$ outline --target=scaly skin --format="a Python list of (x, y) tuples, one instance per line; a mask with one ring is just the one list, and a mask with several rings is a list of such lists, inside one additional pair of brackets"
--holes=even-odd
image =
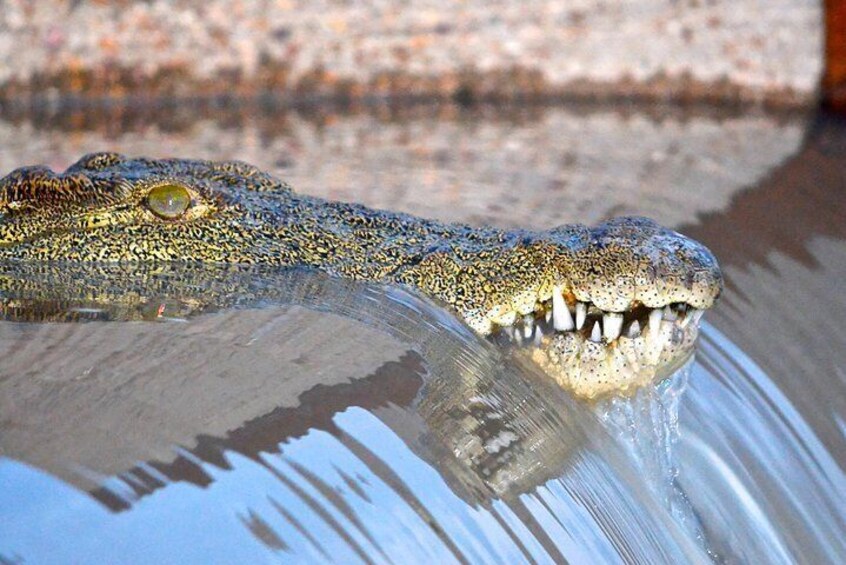
[[(704, 246), (644, 218), (618, 218), (591, 229), (581, 225), (567, 225), (546, 231), (504, 230), (438, 223), (403, 214), (371, 210), (360, 205), (332, 202), (294, 193), (290, 186), (245, 163), (173, 159), (163, 160), (129, 159), (114, 153), (89, 154), (60, 175), (42, 167), (19, 168), (0, 181), (0, 262), (162, 262), (239, 263), (316, 268), (338, 277), (408, 285), (448, 305), (475, 330), (484, 336), (527, 316), (541, 318), (549, 311), (554, 288), (573, 309), (577, 301), (592, 305), (591, 314), (626, 313), (627, 323), (651, 309), (679, 303), (701, 310), (710, 307), (723, 288), (717, 261)], [(167, 184), (183, 187), (190, 194), (191, 206), (176, 219), (163, 219), (151, 211), (148, 198), (152, 188)], [(560, 331), (545, 348), (553, 364), (565, 361)], [(600, 344), (605, 352), (618, 345), (619, 338), (608, 336)]]

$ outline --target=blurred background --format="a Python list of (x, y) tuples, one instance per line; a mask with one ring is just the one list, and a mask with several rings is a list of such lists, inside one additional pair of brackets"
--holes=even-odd
[(472, 0), (459, 2), (382, 0), (365, 2), (276, 0), (238, 1), (50, 1), (4, 0), (0, 17), (0, 92), (5, 100), (50, 103), (68, 96), (119, 102), (148, 97), (190, 98), (268, 95), (293, 103), (324, 101), (355, 103), (379, 98), (399, 102), (411, 99), (468, 101), (477, 100), (530, 100), (562, 98), (674, 100), (795, 106), (813, 102), (823, 68), (823, 5), (812, 0), (740, 0), (555, 1), (495, 2)]
[(799, 147), (805, 115), (819, 104), (823, 83), (831, 101), (837, 101), (844, 80), (843, 3), (785, 0), (732, 2), (712, 0), (466, 2), (338, 1), (50, 1), (3, 0), (0, 6), (0, 171), (39, 161), (61, 170), (85, 152), (110, 149), (137, 155), (243, 159), (285, 177), (305, 192), (424, 214), (446, 220), (545, 227), (576, 219), (587, 223), (622, 213), (650, 214), (669, 224), (726, 206), (731, 193), (752, 182)]

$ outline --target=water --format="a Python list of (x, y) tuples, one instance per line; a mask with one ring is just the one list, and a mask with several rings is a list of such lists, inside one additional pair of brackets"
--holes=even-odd
[[(15, 447), (15, 435), (55, 434), (65, 445), (39, 464), (65, 481), (25, 463), (27, 445), (20, 457), (7, 455), (0, 465), (0, 505), (8, 515), (0, 526), (4, 558), (32, 561), (266, 559), (407, 562), (409, 550), (419, 562), (523, 560), (590, 562), (691, 562), (726, 556), (789, 561), (812, 550), (830, 562), (842, 552), (843, 511), (836, 503), (846, 487), (842, 471), (762, 371), (710, 324), (704, 327), (701, 357), (665, 382), (630, 399), (610, 401), (591, 407), (574, 402), (521, 357), (509, 357), (424, 300), (393, 288), (348, 283), (301, 271), (273, 276), (255, 286), (273, 288), (278, 306), (261, 296), (263, 309), (204, 314), (186, 321), (24, 325), (4, 323), (0, 345), (9, 367), (21, 356), (43, 358), (69, 342), (93, 369), (83, 376), (66, 373), (67, 364), (3, 382), (31, 416), (19, 426), (43, 427), (46, 411), (72, 419), (81, 399), (55, 392), (81, 387), (99, 395), (90, 401), (117, 405), (117, 411), (100, 409), (66, 430), (5, 430), (3, 439)], [(344, 319), (343, 331), (386, 342), (383, 352), (400, 357), (354, 379), (313, 378), (298, 396), (279, 394), (278, 403), (290, 402), (214, 436), (190, 436), (210, 416), (204, 412), (231, 391), (213, 391), (221, 378), (239, 379), (238, 403), (253, 402), (271, 387), (254, 387), (255, 380), (287, 376), (277, 366), (246, 362), (241, 351), (274, 344), (289, 356), (318, 355), (310, 362), (330, 371), (349, 361), (310, 346), (326, 342), (325, 326), (337, 330)], [(176, 360), (212, 340), (220, 357), (203, 371), (175, 369)], [(158, 453), (111, 475), (97, 468), (130, 447)], [(139, 357), (136, 349), (111, 347), (105, 332), (119, 343), (136, 343), (152, 333), (175, 349)], [(126, 445), (121, 433), (104, 440), (102, 431), (128, 426), (147, 446)], [(170, 406), (151, 405), (150, 391), (182, 400)], [(176, 412), (151, 419), (150, 408)], [(107, 363), (96, 352), (108, 358), (108, 377), (95, 374)], [(111, 380), (123, 372), (132, 378)]]
[(678, 475), (676, 448), (679, 438), (679, 407), (683, 394), (687, 390), (693, 359), (669, 377), (653, 387), (645, 387), (630, 397), (614, 397), (602, 400), (596, 404), (595, 409), (606, 428), (625, 445), (640, 475), (653, 494), (683, 528), (694, 538), (704, 542), (703, 534), (686, 495), (677, 483)]
[[(73, 444), (42, 465), (89, 489), (81, 492), (23, 463), (7, 458), (1, 467), (3, 508), (15, 508), (15, 518), (0, 526), (7, 557), (22, 556), (34, 560), (114, 559), (116, 549), (130, 560), (157, 560), (165, 557), (255, 559), (262, 552), (305, 560), (328, 557), (380, 562), (405, 561), (410, 547), (421, 561), (491, 561), (530, 558), (539, 561), (594, 558), (604, 560), (701, 559), (701, 553), (627, 466), (626, 452), (616, 446), (586, 407), (579, 405), (519, 357), (512, 360), (427, 301), (394, 288), (354, 284), (294, 270), (254, 285), (281, 293), (274, 298), (296, 306), (273, 306), (264, 296), (261, 323), (250, 320), (251, 310), (238, 310), (170, 323), (129, 322), (4, 326), (3, 355), (13, 367), (19, 354), (49, 356), (57, 343), (73, 341), (76, 352), (95, 368), (82, 376), (66, 374), (67, 365), (5, 384), (26, 399), (48, 400), (26, 388), (61, 385), (96, 389), (100, 402), (123, 406), (119, 411), (98, 410), (61, 440)], [(387, 341), (383, 352), (401, 351), (399, 357), (354, 380), (319, 379), (295, 399), (300, 405), (275, 409), (216, 437), (191, 438), (189, 421), (209, 418), (204, 412), (217, 379), (238, 378), (240, 403), (268, 390), (249, 386), (280, 367), (245, 363), (235, 350), (265, 346), (253, 340), (268, 340), (293, 357), (302, 357), (316, 332), (326, 341), (327, 309), (346, 320), (345, 332), (368, 332), (368, 342)], [(180, 447), (109, 476), (80, 458), (67, 468), (73, 452), (99, 451), (97, 461), (126, 447), (119, 436), (104, 440), (99, 431), (128, 425), (154, 445), (162, 428), (188, 435)], [(205, 372), (186, 374), (178, 368), (159, 372), (212, 339), (220, 356)], [(159, 346), (157, 356), (139, 356), (136, 348), (113, 348), (101, 329), (119, 343), (136, 343), (151, 331), (177, 347), (171, 352)], [(191, 403), (171, 405), (179, 414), (150, 419), (148, 401), (151, 389), (157, 396), (192, 397)], [(312, 361), (325, 372), (350, 361), (328, 350)], [(50, 399), (53, 411), (76, 410), (72, 393)], [(100, 378), (98, 354), (108, 356), (109, 374), (131, 374), (129, 380)], [(196, 323), (240, 328), (226, 341)], [(283, 339), (293, 316), (298, 324), (295, 339)], [(214, 544), (205, 541), (210, 530), (217, 532)], [(230, 363), (249, 375), (232, 374)], [(37, 342), (38, 353), (21, 346)], [(28, 422), (39, 427), (41, 416)]]
[[(720, 540), (712, 546), (717, 555), (726, 560), (754, 561), (763, 555), (773, 562), (837, 563), (846, 553), (846, 539), (843, 535), (846, 516), (842, 503), (846, 494), (846, 479), (837, 453), (830, 453), (808, 423), (766, 373), (715, 328), (707, 328), (701, 343), (701, 363), (695, 366), (691, 389), (681, 407), (688, 416), (683, 420), (678, 447), (679, 481), (708, 529), (719, 523), (730, 524), (733, 531), (709, 532), (708, 539)], [(745, 534), (754, 530), (754, 537)]]
[[(195, 301), (167, 301), (168, 322), (125, 321), (72, 324), (0, 324), (0, 557), (9, 562), (163, 561), (406, 562), (695, 562), (840, 563), (845, 557), (846, 343), (841, 333), (846, 257), (846, 211), (840, 191), (846, 184), (846, 126), (832, 117), (809, 124), (803, 139), (777, 157), (775, 140), (802, 126), (792, 118), (698, 117), (655, 124), (656, 136), (680, 140), (711, 128), (733, 140), (725, 153), (713, 152), (696, 165), (705, 183), (726, 184), (728, 192), (694, 210), (679, 211), (682, 230), (708, 243), (723, 263), (728, 285), (719, 306), (705, 317), (696, 358), (671, 379), (633, 398), (589, 406), (571, 400), (524, 359), (477, 337), (428, 301), (398, 289), (347, 283), (305, 273), (267, 274), (232, 279), (242, 298), (229, 302), (216, 293), (197, 313)], [(482, 122), (450, 136), (486, 132), (486, 139), (508, 138), (515, 127), (525, 137), (571, 119), (594, 126), (608, 115), (565, 118), (554, 116), (520, 124)], [(627, 193), (623, 188), (610, 190), (605, 212), (625, 208), (648, 192)], [(650, 153), (642, 157), (652, 181), (662, 178), (662, 162)], [(649, 118), (620, 116), (620, 129), (643, 128)], [(684, 191), (665, 186), (664, 201), (685, 201)], [(757, 154), (754, 179), (742, 155)], [(536, 187), (540, 202), (558, 189)], [(30, 133), (36, 148), (42, 130)]]

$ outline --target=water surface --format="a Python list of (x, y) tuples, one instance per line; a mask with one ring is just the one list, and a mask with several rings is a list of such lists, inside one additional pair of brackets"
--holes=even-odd
[[(302, 272), (274, 274), (239, 300), (185, 316), (177, 302), (166, 302), (165, 320), (45, 324), (0, 322), (0, 556), (11, 562), (236, 560), (373, 562), (530, 561), (613, 562), (842, 562), (844, 556), (846, 364), (842, 326), (846, 252), (842, 187), (846, 185), (846, 125), (830, 117), (806, 123), (795, 117), (667, 114), (551, 111), (539, 118), (516, 122), (474, 117), (433, 123), (429, 137), (413, 135), (403, 149), (327, 178), (360, 180), (367, 170), (392, 186), (448, 177), (455, 195), (516, 182), (539, 204), (500, 210), (486, 207), (475, 219), (512, 226), (555, 201), (563, 221), (584, 215), (592, 221), (617, 211), (674, 209), (665, 221), (708, 244), (721, 260), (727, 277), (726, 294), (706, 319), (696, 360), (670, 380), (633, 398), (590, 407), (568, 398), (525, 360), (478, 338), (434, 304), (399, 289), (346, 283)], [(673, 150), (630, 151), (623, 182), (597, 181), (603, 190), (595, 200), (564, 197), (555, 179), (580, 183), (587, 162), (601, 170), (633, 131), (654, 131), (654, 146)], [(534, 176), (517, 149), (489, 157), (434, 149), (449, 136), (470, 148), (475, 140), (533, 139), (529, 155), (550, 157)], [(564, 129), (581, 125), (583, 138), (612, 132), (621, 143), (564, 156), (550, 132)], [(131, 150), (151, 132), (131, 123), (124, 132), (81, 128), (86, 147), (118, 143)], [(31, 122), (25, 138), (36, 153), (56, 126)], [(397, 189), (382, 192), (399, 207), (416, 211), (421, 195)], [(704, 131), (726, 144), (704, 152), (691, 142)], [(384, 126), (394, 132), (418, 132), (422, 122), (399, 120)], [(224, 137), (249, 139), (252, 130), (235, 125)], [(397, 167), (393, 154), (429, 156)], [(265, 150), (280, 141), (305, 138), (270, 133)], [(693, 177), (675, 172), (686, 163), (697, 171)], [(180, 140), (206, 139), (189, 128)], [(443, 214), (461, 215), (461, 205)]]

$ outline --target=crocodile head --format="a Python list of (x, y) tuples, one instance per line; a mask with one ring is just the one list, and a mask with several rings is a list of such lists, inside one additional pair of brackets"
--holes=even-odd
[(644, 218), (617, 218), (593, 228), (569, 224), (548, 231), (502, 230), (440, 223), (296, 194), (286, 183), (241, 162), (129, 159), (111, 152), (85, 156), (62, 174), (42, 167), (22, 167), (0, 180), (0, 261), (7, 263), (166, 263), (255, 264), (319, 269), (337, 277), (407, 285), (447, 305), (480, 334), (531, 342), (531, 354), (560, 382), (581, 396), (591, 397), (648, 382), (689, 356), (702, 310), (709, 308), (722, 290), (722, 277), (713, 255), (700, 244)]

